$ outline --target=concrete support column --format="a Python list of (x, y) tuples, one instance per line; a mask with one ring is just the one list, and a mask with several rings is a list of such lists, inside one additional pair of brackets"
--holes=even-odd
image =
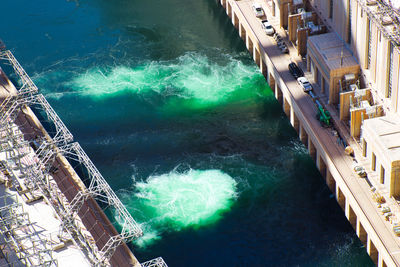
[(293, 107), (291, 107), (290, 112), (290, 121), (293, 127), (297, 132), (298, 133), (300, 132), (299, 125), (299, 121), (294, 111)]
[(260, 63), (261, 59), (260, 61), (260, 53), (254, 46), (254, 59), (258, 67), (259, 66), (261, 69)]
[(282, 106), (283, 104), (283, 96), (280, 88), (278, 84), (276, 82), (275, 87), (275, 96), (278, 101)]
[(301, 124), (299, 127), (299, 138), (302, 143), (307, 147), (308, 147), (308, 135), (303, 126)]
[(268, 70), (267, 66), (262, 59), (261, 62), (260, 66), (261, 72), (266, 80), (268, 84)]
[(232, 11), (232, 23), (236, 29), (239, 29), (239, 20), (236, 14)]
[(366, 246), (367, 244), (367, 234), (364, 228), (359, 219), (358, 217), (357, 220), (357, 227), (356, 231), (357, 235), (362, 243)]
[(354, 229), (356, 230), (357, 226), (357, 217), (354, 211), (348, 201), (346, 201), (346, 208), (345, 212), (346, 216), (353, 228)]
[(383, 258), (381, 253), (379, 253), (378, 256), (378, 265), (376, 266), (381, 267), (387, 267), (387, 265)]
[(314, 144), (313, 144), (311, 139), (309, 136), (308, 141), (308, 150), (310, 155), (314, 162), (316, 162), (316, 150)]
[(336, 182), (334, 178), (329, 170), (330, 169), (327, 169), (326, 174), (326, 183), (331, 191), (332, 193), (336, 195)]
[(323, 159), (320, 155), (317, 155), (317, 167), (319, 170), (324, 179), (326, 179), (326, 165)]
[(247, 46), (249, 53), (250, 51), (251, 56), (253, 57), (254, 52), (253, 49), (253, 43), (250, 37), (248, 36), (250, 35), (247, 35), (246, 40), (246, 48)]
[(376, 248), (376, 247), (368, 235), (367, 244), (367, 251), (369, 255), (376, 266), (378, 263), (378, 252)]
[[(276, 92), (276, 88), (274, 87), (276, 87), (275, 80), (274, 76), (270, 73), (269, 72), (269, 77), (268, 82), (270, 87), (273, 92), (275, 92)], [(277, 97), (276, 93), (275, 94), (276, 99)]]
[(232, 18), (232, 9), (231, 5), (229, 1), (227, 1), (227, 13), (230, 18)]
[(311, 59), (309, 55), (307, 55), (307, 65), (306, 63), (307, 66), (306, 67), (308, 72), (310, 72), (311, 68), (310, 65), (311, 67)]
[(246, 39), (246, 33), (245, 29), (241, 23), (239, 26), (239, 34), (243, 41), (244, 40)]
[(289, 119), (290, 117), (290, 113), (291, 107), (287, 99), (286, 98), (285, 96), (283, 99), (283, 108), (284, 112)]
[(240, 25), (239, 19), (237, 15), (235, 13), (235, 28), (238, 29), (239, 29)]
[(346, 199), (342, 191), (338, 185), (336, 185), (336, 197), (339, 204), (343, 211), (344, 209), (345, 211), (345, 207)]

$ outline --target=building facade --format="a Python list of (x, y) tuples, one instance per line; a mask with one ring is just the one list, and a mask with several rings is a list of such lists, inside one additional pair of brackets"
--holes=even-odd
[[(327, 104), (332, 104), (340, 110), (340, 117), (349, 127), (352, 136), (362, 145), (365, 157), (370, 161), (371, 169), (375, 174), (379, 183), (387, 188), (391, 196), (400, 198), (400, 173), (397, 166), (400, 161), (400, 154), (394, 153), (397, 149), (396, 136), (400, 136), (400, 129), (397, 122), (400, 117), (400, 13), (389, 1), (381, 0), (307, 0), (302, 1), (292, 0), (271, 0), (274, 13), (279, 16), (280, 26), (288, 31), (289, 39), (298, 47), (298, 53), (307, 58), (307, 70), (311, 71), (314, 81), (321, 93), (326, 96)], [(305, 29), (307, 34), (300, 34)]]

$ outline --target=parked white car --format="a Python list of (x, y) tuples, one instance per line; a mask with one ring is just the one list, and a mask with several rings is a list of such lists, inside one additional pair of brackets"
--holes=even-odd
[(298, 78), (297, 79), (298, 83), (302, 86), (304, 92), (308, 92), (313, 90), (312, 86), (308, 80), (308, 79), (304, 77), (300, 77)]
[(271, 24), (270, 24), (268, 20), (262, 20), (261, 23), (262, 27), (265, 31), (267, 35), (273, 35), (275, 31)]
[(253, 3), (252, 7), (254, 12), (256, 16), (256, 17), (260, 17), (264, 16), (264, 11), (262, 7), (259, 3)]

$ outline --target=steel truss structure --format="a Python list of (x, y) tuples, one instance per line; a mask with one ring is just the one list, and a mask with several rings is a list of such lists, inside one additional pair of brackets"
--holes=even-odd
[(20, 96), (18, 93), (18, 96), (7, 98), (0, 106), (0, 125), (5, 125), (8, 121), (13, 122), (18, 115), (21, 109), (25, 106), (29, 106), (34, 108), (45, 113), (46, 117), (45, 119), (50, 122), (54, 125), (55, 131), (52, 135), (52, 141), (57, 145), (65, 145), (73, 140), (73, 136), (42, 94), (31, 95), (25, 96)]
[(89, 198), (97, 199), (96, 200), (112, 210), (119, 223), (122, 224), (122, 229), (119, 235), (111, 237), (101, 250), (100, 252), (102, 261), (103, 260), (111, 258), (116, 248), (123, 242), (129, 242), (143, 234), (141, 228), (132, 217), (115, 193), (108, 184), (98, 170), (78, 143), (75, 142), (58, 148), (58, 152), (68, 159), (77, 162), (84, 167), (88, 174), (87, 179), (83, 179), (83, 182), (88, 184), (86, 191), (79, 191), (78, 193), (70, 203), (70, 214), (74, 214), (75, 217), (86, 200)]
[(153, 259), (149, 261), (142, 263), (141, 262), (141, 267), (167, 267), (167, 265), (164, 261), (163, 258), (159, 257), (154, 259)]
[[(43, 169), (39, 158), (39, 164), (34, 164), (25, 169), (26, 178), (24, 178), (30, 182), (28, 183), (36, 185), (41, 192), (49, 201), (52, 205), (52, 208), (55, 210), (63, 225), (62, 229), (67, 232), (69, 236), (73, 238), (74, 243), (80, 248), (94, 266), (108, 266), (109, 264), (101, 262), (98, 254), (98, 250), (94, 242), (90, 239), (88, 237), (87, 233), (83, 231), (82, 223), (78, 220), (72, 217), (68, 208), (68, 201), (59, 189), (56, 183), (48, 173)], [(59, 234), (61, 236), (66, 233), (63, 232)]]
[[(21, 83), (16, 94), (9, 95), (0, 105), (0, 152), (8, 152), (7, 158), (15, 162), (13, 168), (17, 168), (24, 179), (24, 184), (28, 186), (30, 190), (38, 190), (46, 198), (61, 221), (63, 232), (66, 231), (87, 257), (93, 266), (110, 266), (110, 260), (118, 246), (125, 242), (129, 242), (142, 235), (142, 231), (125, 207), (78, 143), (72, 143), (73, 136), (47, 101), (43, 95), (37, 94), (38, 90), (36, 86), (9, 50), (5, 48), (4, 44), (0, 41), (0, 60), (6, 60), (13, 68)], [(113, 214), (122, 227), (120, 233), (114, 236), (110, 236), (103, 248), (98, 248), (90, 233), (86, 231), (78, 214), (85, 201), (91, 198), (98, 201), (101, 206), (111, 210)], [(51, 123), (55, 130), (50, 136), (46, 134), (36, 139), (38, 146), (35, 150), (35, 158), (28, 164), (22, 160), (32, 150), (30, 141), (25, 140), (24, 136), (17, 128), (14, 122), (22, 110), (28, 106), (32, 107), (36, 110), (43, 111), (46, 116), (45, 120)], [(70, 203), (58, 187), (52, 176), (55, 159), (61, 155), (84, 167), (88, 175), (83, 181), (86, 185), (85, 189), (78, 192)], [(167, 266), (160, 257), (143, 266)], [(42, 266), (46, 266), (46, 261), (42, 261)], [(4, 225), (0, 223), (0, 228)]]
[[(41, 237), (41, 235), (30, 221), (29, 216), (23, 209), (22, 205), (15, 199), (8, 195), (1, 196), (0, 213), (0, 232), (2, 237), (4, 261), (7, 266), (58, 266), (57, 261), (52, 256), (52, 251), (48, 244), (46, 239)], [(9, 252), (4, 253), (7, 249)]]
[(386, 38), (392, 41), (395, 46), (399, 49), (400, 43), (400, 12), (392, 7), (391, 5), (382, 0), (356, 0), (361, 6), (364, 12), (368, 13), (368, 18), (374, 22)]
[[(13, 131), (6, 138), (8, 144), (16, 144), (16, 146), (11, 148), (13, 152), (6, 156), (8, 167), (7, 173), (13, 173), (12, 169), (20, 171), (19, 177), (24, 179), (24, 183), (29, 191), (39, 191), (40, 196), (45, 196), (62, 223), (65, 224), (69, 217), (68, 211), (65, 207), (68, 202), (64, 195), (61, 193), (56, 184), (41, 165), (39, 158), (35, 155), (33, 160), (28, 163), (22, 160), (26, 155), (26, 151), (32, 151), (32, 149), (27, 141), (25, 141), (23, 135), (15, 134), (18, 129), (17, 125), (12, 127), (7, 127)], [(95, 257), (98, 253), (97, 248), (83, 232), (82, 227), (78, 220), (69, 220), (68, 228), (65, 229), (76, 245), (79, 246), (82, 251), (93, 265), (100, 266), (99, 260)], [(15, 183), (19, 183), (16, 177), (12, 177)], [(18, 255), (19, 252), (18, 247), (15, 247)]]
[(16, 75), (20, 80), (21, 84), (19, 88), (18, 89), (18, 94), (21, 95), (29, 94), (33, 94), (38, 92), (38, 89), (29, 76), (25, 71), (11, 52), (11, 51), (5, 49), (5, 47), (0, 40), (0, 60), (6, 60), (12, 67), (13, 68)]

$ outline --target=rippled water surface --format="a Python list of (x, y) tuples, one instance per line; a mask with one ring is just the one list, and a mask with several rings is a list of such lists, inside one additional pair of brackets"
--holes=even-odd
[(223, 10), (215, 0), (180, 1), (172, 0), (70, 0), (2, 0), (0, 36), (32, 77), (40, 89), (106, 178), (136, 220), (142, 224), (144, 236), (130, 245), (139, 259), (144, 261), (161, 255), (171, 266), (372, 266), (369, 258), (289, 123)]

